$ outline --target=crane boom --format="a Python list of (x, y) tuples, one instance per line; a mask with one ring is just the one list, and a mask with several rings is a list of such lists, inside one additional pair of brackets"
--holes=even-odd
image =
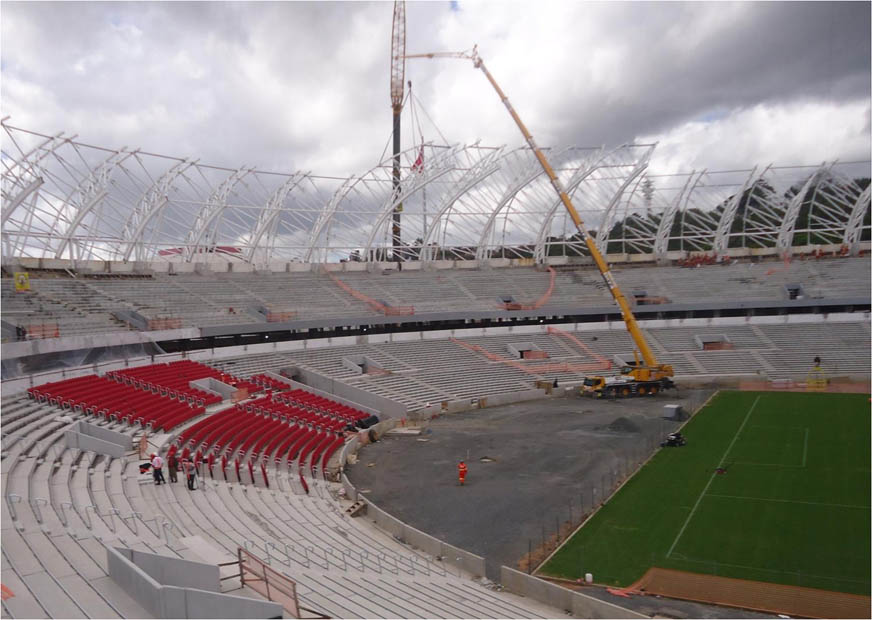
[(471, 51), (454, 53), (450, 52), (409, 55), (406, 58), (434, 58), (441, 57), (460, 58), (472, 60), (475, 67), (481, 70), (495, 90), (542, 167), (585, 243), (602, 277), (619, 308), (628, 331), (642, 357), (645, 366), (636, 365), (631, 373), (636, 380), (641, 381), (657, 380), (673, 376), (672, 366), (660, 364), (645, 339), (626, 298), (621, 291), (611, 272), (608, 264), (585, 227), (566, 190), (542, 151), (508, 99), (478, 54), (476, 45)]

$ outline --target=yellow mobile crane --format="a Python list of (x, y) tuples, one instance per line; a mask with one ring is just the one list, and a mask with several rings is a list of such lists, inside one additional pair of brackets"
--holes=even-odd
[[(585, 243), (608, 288), (619, 307), (626, 326), (638, 350), (634, 352), (634, 362), (622, 367), (618, 377), (592, 376), (586, 377), (581, 388), (581, 394), (599, 397), (608, 396), (621, 397), (653, 395), (662, 390), (674, 387), (672, 366), (659, 363), (647, 343), (625, 297), (614, 280), (607, 263), (589, 234), (565, 189), (548, 161), (506, 96), (484, 64), (475, 46), (471, 51), (407, 55), (406, 58), (458, 58), (471, 60), (476, 68), (481, 69), (507, 109), (535, 155)], [(639, 352), (642, 359), (640, 363)]]

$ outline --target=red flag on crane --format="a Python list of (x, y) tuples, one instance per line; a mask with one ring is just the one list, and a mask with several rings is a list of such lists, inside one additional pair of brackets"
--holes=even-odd
[(423, 144), (420, 149), (419, 153), (415, 161), (411, 167), (411, 171), (421, 172), (423, 171), (424, 159), (424, 149)]

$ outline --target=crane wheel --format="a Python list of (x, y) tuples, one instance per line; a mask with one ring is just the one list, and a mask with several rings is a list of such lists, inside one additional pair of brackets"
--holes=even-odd
[(658, 392), (659, 391), (657, 386), (652, 386), (650, 390), (650, 393), (652, 396), (657, 394)]
[(644, 386), (640, 386), (638, 389), (638, 394), (641, 395), (645, 395), (647, 392), (646, 388)]
[(630, 389), (625, 387), (621, 391), (621, 395), (624, 397), (629, 397), (631, 392)]

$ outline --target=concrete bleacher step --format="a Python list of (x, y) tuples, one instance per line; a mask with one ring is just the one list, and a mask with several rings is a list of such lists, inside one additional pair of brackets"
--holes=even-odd
[(23, 580), (19, 578), (17, 574), (4, 566), (2, 573), (2, 584), (12, 592), (13, 596), (3, 601), (4, 610), (8, 610), (13, 618), (39, 618), (48, 617), (49, 613), (39, 602)]

